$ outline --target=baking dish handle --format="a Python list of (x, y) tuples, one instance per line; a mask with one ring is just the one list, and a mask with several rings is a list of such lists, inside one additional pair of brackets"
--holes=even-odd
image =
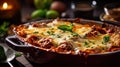
[(17, 38), (15, 37), (17, 36), (8, 36), (7, 38), (6, 36), (6, 41), (7, 45), (17, 51), (19, 51), (23, 52), (27, 51), (28, 47), (29, 49), (33, 47), (29, 45), (26, 45)]

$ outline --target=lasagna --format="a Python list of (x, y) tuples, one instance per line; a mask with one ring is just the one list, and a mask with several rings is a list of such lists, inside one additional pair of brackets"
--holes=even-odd
[(55, 20), (47, 22), (32, 22), (28, 24), (22, 24), (16, 27), (14, 31), (15, 31), (15, 33), (22, 41), (26, 42), (30, 45), (37, 47), (37, 48), (45, 50), (59, 53), (70, 54), (83, 54), (81, 55), (88, 54), (99, 54), (120, 50), (120, 34), (119, 27), (115, 26), (115, 27), (111, 25), (107, 24), (100, 24), (100, 25), (96, 23), (95, 25), (94, 22), (90, 21), (88, 22), (90, 23), (85, 23), (79, 19), (73, 21), (69, 21), (65, 20), (55, 19)]

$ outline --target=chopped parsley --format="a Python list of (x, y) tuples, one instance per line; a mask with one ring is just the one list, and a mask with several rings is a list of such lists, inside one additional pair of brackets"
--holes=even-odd
[(89, 43), (85, 41), (84, 44), (85, 47), (89, 47)]
[(90, 43), (95, 44), (93, 41), (88, 40), (89, 42)]
[(55, 35), (54, 32), (55, 31), (48, 31), (46, 32), (50, 35)]
[(70, 38), (72, 36), (67, 36)]
[(87, 43), (85, 40), (84, 45), (88, 45), (88, 41)]
[(110, 36), (104, 36), (103, 38), (103, 42), (106, 43), (110, 40)]
[(36, 31), (34, 32), (32, 33), (35, 34), (39, 33), (40, 32)]
[(59, 38), (61, 38), (61, 36), (59, 35), (56, 36)]
[(74, 33), (70, 34), (73, 36), (78, 36), (80, 34)]
[(54, 30), (54, 28), (51, 28), (51, 30)]
[(107, 45), (105, 44), (110, 40), (110, 36), (104, 36), (103, 39), (102, 44), (103, 44)]

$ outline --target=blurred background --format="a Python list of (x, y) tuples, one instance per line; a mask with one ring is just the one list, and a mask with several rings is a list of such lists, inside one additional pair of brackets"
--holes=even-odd
[[(29, 19), (36, 19), (36, 18), (46, 18), (49, 19), (50, 18), (51, 19), (51, 18), (61, 17), (61, 18), (76, 18), (76, 17), (85, 18), (85, 19), (94, 19), (94, 20), (99, 20), (99, 17), (101, 13), (103, 13), (104, 12), (104, 9), (103, 9), (105, 4), (116, 2), (115, 0), (25, 0), (23, 1), (21, 0), (21, 6), (22, 6), (21, 12), (22, 12), (22, 20), (23, 22), (26, 21), (26, 18), (28, 21)], [(55, 11), (51, 11), (51, 10), (55, 10)], [(43, 13), (39, 15), (39, 13)], [(40, 15), (43, 15), (43, 16), (40, 16)], [(86, 8), (85, 10), (84, 8)], [(55, 11), (57, 11), (56, 13)], [(49, 13), (51, 14), (49, 15)], [(43, 14), (45, 14), (44, 16)], [(37, 16), (38, 14), (39, 16)], [(59, 13), (57, 14), (57, 13)], [(118, 2), (118, 1), (117, 1)], [(43, 6), (44, 5), (44, 6)], [(42, 9), (42, 10), (41, 10)], [(38, 11), (37, 10), (38, 10)], [(59, 14), (59, 15), (58, 14)]]
[[(73, 18), (78, 17), (88, 19), (92, 19), (99, 20), (99, 15), (103, 12), (103, 8), (105, 4), (109, 3), (116, 2), (115, 0), (1, 0), (0, 3), (0, 21), (1, 23), (5, 21), (10, 21), (10, 23), (13, 23), (18, 24), (22, 22), (25, 22), (29, 20), (41, 18), (44, 19), (53, 19), (57, 17), (64, 18)], [(8, 6), (8, 7), (6, 7), (4, 10), (3, 6), (6, 2)], [(9, 6), (13, 6), (11, 7), (9, 7)]]

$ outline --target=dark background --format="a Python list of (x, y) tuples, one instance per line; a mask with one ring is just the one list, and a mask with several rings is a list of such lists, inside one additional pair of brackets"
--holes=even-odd
[[(73, 11), (71, 9), (71, 3), (74, 3), (75, 4), (81, 1), (85, 1), (89, 2), (96, 1), (97, 4), (95, 6), (96, 8), (94, 10), (94, 16), (91, 18), (84, 18), (87, 19), (100, 20), (99, 18), (100, 14), (104, 12), (103, 8), (105, 4), (110, 3), (116, 2), (120, 2), (119, 0), (58, 0), (60, 1), (64, 2), (67, 6), (68, 11), (67, 9), (66, 13), (67, 17), (66, 15), (65, 18), (75, 18)], [(30, 19), (31, 13), (35, 10), (37, 9), (35, 8), (33, 0), (17, 0), (20, 4), (21, 8), (20, 9), (21, 14), (18, 16), (14, 17), (15, 18), (15, 19), (14, 18), (15, 21), (12, 21), (14, 23), (15, 22), (16, 24), (16, 21), (17, 21), (18, 23), (23, 22), (21, 23), (28, 22), (28, 20), (32, 20)], [(20, 18), (22, 20), (18, 22), (16, 19), (19, 19)], [(57, 1), (57, 0), (53, 0), (53, 1)], [(17, 18), (15, 17), (19, 17)]]
[[(95, 6), (96, 8), (94, 10), (94, 16), (91, 18), (84, 18), (87, 19), (100, 20), (99, 18), (100, 14), (104, 12), (104, 9), (103, 8), (105, 4), (116, 2), (120, 2), (119, 0), (53, 0), (56, 1), (61, 1), (63, 2), (67, 5), (67, 9), (69, 10), (66, 11), (67, 15), (65, 18), (75, 18), (75, 17), (71, 9), (71, 3), (74, 3), (75, 4), (81, 1), (85, 1), (89, 2), (96, 1), (97, 4)], [(36, 8), (34, 6), (33, 0), (18, 0), (21, 2), (22, 10), (21, 9), (22, 15), (22, 21), (25, 22), (27, 21), (25, 20), (30, 18), (29, 17), (33, 10), (34, 11)], [(26, 10), (28, 11), (25, 11)]]

